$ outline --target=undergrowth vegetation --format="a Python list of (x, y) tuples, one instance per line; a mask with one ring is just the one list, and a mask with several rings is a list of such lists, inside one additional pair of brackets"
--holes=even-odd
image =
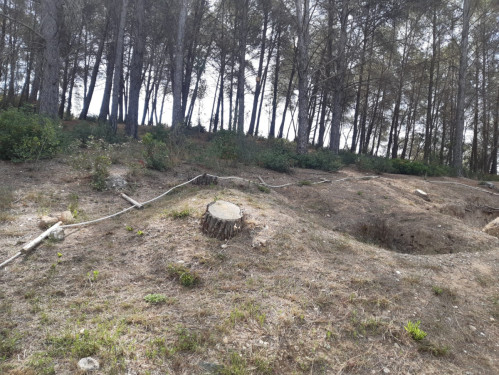
[(0, 159), (6, 160), (21, 161), (37, 160), (41, 158), (45, 158), (52, 157), (60, 151), (61, 141), (61, 127), (58, 121), (33, 113), (31, 108), (28, 107), (19, 109), (13, 108), (0, 112)]

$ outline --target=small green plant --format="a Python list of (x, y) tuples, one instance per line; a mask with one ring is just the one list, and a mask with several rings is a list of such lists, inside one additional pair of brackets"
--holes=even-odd
[(60, 258), (64, 255), (62, 253), (58, 252), (57, 254), (58, 258)]
[(0, 330), (0, 362), (5, 360), (13, 356), (13, 354), (17, 351), (18, 347), (19, 336), (17, 334), (13, 334), (2, 330)]
[(413, 321), (408, 321), (406, 325), (407, 326), (404, 326), (405, 330), (409, 333), (414, 340), (419, 341), (424, 339), (427, 335), (428, 334), (419, 328), (421, 322), (419, 320), (415, 323), (411, 322)]
[(358, 190), (357, 195), (362, 196), (363, 194), (363, 192), (362, 191), (359, 191)]
[(181, 265), (169, 264), (167, 267), (167, 271), (170, 276), (178, 280), (180, 284), (186, 287), (193, 287), (199, 284), (201, 280), (199, 276), (196, 273)]
[(437, 286), (433, 286), (432, 289), (434, 294), (438, 296), (442, 295), (443, 293), (443, 289)]
[(264, 193), (269, 194), (271, 191), (271, 189), (264, 185), (257, 185), (258, 190)]
[(87, 272), (87, 279), (92, 283), (97, 281), (99, 276), (99, 271), (97, 270), (95, 270), (91, 272)]
[(243, 375), (248, 374), (247, 362), (240, 354), (236, 352), (232, 352), (229, 357), (228, 362), (223, 368), (217, 371), (217, 375)]
[(144, 299), (147, 303), (154, 304), (161, 304), (166, 302), (167, 300), (166, 296), (165, 296), (161, 294), (149, 294), (145, 296)]
[(184, 210), (178, 211), (175, 210), (171, 212), (171, 217), (175, 219), (182, 219), (190, 216), (191, 215), (191, 211), (189, 208), (185, 208)]
[(299, 181), (298, 184), (300, 186), (311, 186), (312, 184), (312, 182), (307, 180), (301, 180), (303, 181)]
[(199, 337), (197, 333), (187, 329), (183, 327), (178, 327), (177, 332), (177, 339), (174, 348), (175, 351), (187, 352), (191, 351), (191, 352), (195, 351), (199, 344)]
[(431, 343), (430, 343), (426, 345), (420, 344), (422, 345), (418, 348), (418, 352), (429, 353), (436, 357), (440, 357), (444, 356), (448, 354), (450, 350), (450, 347), (446, 345), (439, 345)]
[(138, 236), (143, 236), (144, 234), (145, 233), (141, 230), (138, 230), (137, 233)]
[(126, 230), (130, 232), (133, 231), (133, 227), (129, 225), (128, 224), (125, 228)]

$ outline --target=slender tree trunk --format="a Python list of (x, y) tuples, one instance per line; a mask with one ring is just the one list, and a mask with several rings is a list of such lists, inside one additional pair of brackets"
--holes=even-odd
[(238, 66), (237, 93), (236, 95), (238, 108), (237, 131), (240, 135), (244, 133), (244, 123), (245, 99), (244, 101), (245, 88), (246, 48), (247, 39), (248, 23), (249, 0), (238, 0), (239, 12), (239, 39), (238, 60), (239, 68)]
[(120, 94), (121, 86), (122, 69), (123, 57), (124, 31), (128, 4), (128, 0), (123, 0), (122, 3), (121, 13), (119, 21), (119, 25), (116, 42), (115, 66), (113, 78), (112, 107), (111, 106), (110, 124), (112, 133), (116, 134), (117, 130), (118, 118), (119, 94)]
[(256, 85), (253, 100), (253, 105), (248, 133), (248, 135), (253, 135), (254, 131), (258, 105), (259, 97), (261, 90), (263, 79), (262, 72), (263, 74), (263, 68), (264, 58), (266, 47), (266, 36), (267, 32), (269, 15), (268, 11), (265, 9), (263, 10), (264, 18), (261, 38), (262, 38), (260, 50), (259, 62), (257, 75), (256, 80)]
[(101, 41), (100, 41), (98, 49), (94, 66), (92, 72), (89, 86), (85, 96), (82, 110), (79, 117), (80, 120), (85, 120), (87, 117), (95, 86), (98, 74), (104, 48), (108, 32), (109, 26), (109, 20), (110, 19), (106, 18), (106, 22), (104, 30)]
[(282, 29), (281, 23), (278, 23), (277, 28), (277, 48), (275, 61), (274, 74), (273, 90), (272, 109), (271, 122), (269, 132), (269, 137), (274, 139), (275, 135), (276, 115), (277, 109), (278, 99), (277, 101), (278, 95), (278, 89), (280, 61), (281, 33), (281, 27)]
[(172, 130), (183, 123), (182, 98), (182, 88), (184, 64), (184, 46), (185, 28), (187, 16), (187, 9), (189, 1), (187, 0), (182, 0), (181, 3), (180, 11), (177, 28), (175, 55), (175, 63), (173, 85), (173, 98), (172, 121)]
[(499, 86), (498, 86), (496, 102), (495, 103), (494, 129), (493, 136), (493, 143), (491, 153), (491, 168), (490, 173), (497, 176), (498, 170), (498, 158), (499, 136)]
[(43, 84), (40, 93), (40, 113), (56, 118), (58, 110), (59, 88), (59, 79), (60, 59), (59, 44), (60, 30), (62, 19), (62, 10), (63, 0), (41, 0), (41, 32), (43, 36), (45, 44), (44, 53)]
[(297, 150), (298, 154), (306, 154), (308, 145), (307, 133), (308, 123), (308, 82), (309, 60), (309, 48), (310, 44), (309, 25), (309, 13), (310, 9), (309, 0), (295, 0), (296, 12), (296, 20), (298, 28), (298, 56), (297, 60), (298, 72), (298, 133)]
[(347, 26), (349, 10), (349, 0), (343, 2), (340, 20), (341, 27), (340, 34), (340, 39), (338, 48), (337, 67), (337, 76), (333, 93), (333, 108), (331, 129), (330, 138), (330, 150), (335, 154), (339, 154), (340, 140), (340, 125), (342, 114), (344, 95), (344, 83), (347, 65), (346, 62), (345, 52), (347, 40)]
[(468, 47), (469, 25), (472, 11), (471, 10), (471, 0), (463, 0), (463, 23), (461, 41), (461, 49), (458, 84), (458, 89), (456, 111), (456, 123), (453, 141), (453, 154), (452, 165), (455, 169), (458, 175), (462, 176), (463, 160), (463, 147), (465, 103), (466, 79), (466, 73), (468, 58)]
[(133, 52), (130, 70), (130, 80), (129, 97), (128, 114), (126, 124), (126, 134), (131, 137), (138, 138), (139, 99), (142, 82), (143, 63), (145, 46), (145, 40), (146, 36), (144, 27), (145, 21), (145, 15), (144, 0), (136, 0), (135, 5), (135, 18), (134, 39)]
[(278, 134), (278, 138), (282, 140), (283, 136), (285, 121), (288, 107), (289, 107), (291, 100), (291, 94), (292, 96), (294, 77), (296, 72), (297, 60), (297, 48), (294, 49), (293, 60), (292, 70), (291, 72), (287, 90), (286, 94), (285, 103), (282, 116), (281, 123)]

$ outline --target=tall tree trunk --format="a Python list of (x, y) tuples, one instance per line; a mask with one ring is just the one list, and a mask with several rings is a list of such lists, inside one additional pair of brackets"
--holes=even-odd
[(309, 48), (310, 44), (309, 25), (309, 10), (310, 12), (309, 0), (295, 0), (296, 12), (296, 20), (298, 28), (298, 56), (297, 60), (298, 72), (298, 133), (297, 150), (298, 154), (306, 154), (308, 145), (307, 131), (308, 127), (308, 82), (309, 60)]
[(130, 78), (128, 114), (126, 124), (126, 134), (131, 137), (138, 138), (139, 99), (142, 82), (143, 61), (145, 46), (145, 40), (146, 36), (144, 27), (145, 21), (145, 15), (144, 0), (137, 0), (135, 3), (135, 27), (133, 31), (133, 52), (130, 70)]
[(263, 79), (262, 72), (263, 74), (263, 67), (266, 44), (267, 37), (266, 37), (268, 26), (269, 12), (265, 9), (263, 9), (264, 16), (264, 20), (262, 30), (260, 51), (259, 62), (256, 80), (256, 85), (253, 100), (253, 105), (250, 122), (248, 133), (249, 136), (254, 134), (255, 123), (257, 112), (259, 97), (261, 90)]
[(116, 41), (115, 62), (115, 66), (113, 78), (112, 107), (111, 106), (110, 124), (112, 133), (115, 134), (117, 133), (119, 97), (121, 88), (121, 83), (123, 59), (124, 35), (125, 24), (128, 4), (128, 0), (123, 0), (122, 3), (121, 14), (119, 20), (119, 26)]
[(340, 39), (338, 49), (337, 64), (337, 75), (335, 81), (335, 85), (333, 93), (333, 108), (330, 138), (330, 149), (333, 153), (338, 154), (340, 145), (340, 124), (342, 116), (344, 93), (344, 83), (347, 65), (346, 62), (345, 52), (347, 40), (347, 26), (349, 10), (349, 0), (345, 0), (342, 5), (342, 9), (340, 19), (341, 28), (340, 33)]
[(461, 49), (459, 69), (458, 87), (456, 111), (456, 123), (453, 141), (453, 154), (452, 165), (455, 169), (458, 175), (462, 176), (463, 160), (463, 147), (464, 125), (466, 80), (466, 72), (468, 60), (468, 49), (469, 25), (472, 11), (471, 10), (471, 0), (463, 0), (463, 23), (461, 41)]
[(100, 43), (98, 49), (94, 66), (92, 72), (89, 86), (85, 96), (82, 110), (79, 117), (80, 120), (85, 120), (87, 117), (95, 86), (98, 74), (104, 48), (108, 32), (109, 26), (109, 18), (106, 18), (105, 26)]
[(275, 135), (276, 116), (277, 106), (278, 91), (279, 73), (280, 63), (281, 31), (282, 27), (280, 21), (277, 26), (277, 48), (275, 61), (274, 74), (273, 90), (272, 109), (271, 122), (269, 132), (269, 137), (274, 139)]
[(59, 80), (60, 58), (59, 46), (60, 30), (62, 19), (62, 10), (63, 0), (41, 0), (41, 32), (43, 36), (45, 44), (44, 53), (43, 83), (40, 93), (40, 113), (56, 118), (58, 110), (59, 88)]
[(249, 0), (238, 0), (239, 12), (239, 31), (238, 62), (239, 66), (238, 68), (237, 91), (236, 97), (238, 109), (237, 131), (240, 135), (244, 133), (244, 115), (245, 107), (244, 99), (245, 87), (246, 49), (248, 25)]
[(429, 79), (427, 101), (426, 122), (425, 131), (424, 160), (428, 164), (430, 161), (431, 139), (432, 117), (433, 86), (434, 74), (434, 69), (437, 50), (437, 44), (436, 46), (437, 36), (437, 31), (436, 26), (437, 13), (436, 6), (434, 3), (433, 7), (432, 28), (432, 54), (430, 62), (429, 75)]
[(281, 122), (278, 134), (279, 139), (283, 138), (283, 136), (285, 121), (288, 107), (289, 107), (291, 100), (291, 94), (292, 96), (294, 77), (296, 72), (297, 60), (297, 49), (295, 46), (293, 57), (293, 62), (292, 69), (289, 80), (287, 89), (285, 101), (285, 105), (283, 111)]
[(498, 170), (498, 158), (499, 136), (499, 85), (498, 87), (497, 94), (497, 98), (495, 104), (494, 128), (493, 135), (493, 143), (491, 153), (491, 168), (490, 173), (497, 176)]
[(172, 121), (172, 130), (183, 123), (182, 98), (182, 88), (184, 64), (184, 46), (185, 28), (187, 16), (187, 9), (189, 1), (187, 0), (182, 0), (180, 10), (177, 28), (175, 55), (174, 64), (175, 62), (173, 84), (173, 98)]

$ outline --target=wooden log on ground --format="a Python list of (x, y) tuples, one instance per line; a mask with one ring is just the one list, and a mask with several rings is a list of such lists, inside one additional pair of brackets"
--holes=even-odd
[(27, 244), (22, 248), (21, 253), (25, 253), (35, 247), (40, 243), (54, 231), (58, 228), (59, 228), (62, 223), (60, 220), (59, 222), (54, 225), (48, 229), (39, 236)]
[(243, 214), (241, 209), (236, 205), (226, 201), (219, 200), (208, 204), (207, 209), (202, 219), (202, 226), (203, 232), (212, 237), (222, 240), (230, 239), (231, 238), (241, 231), (243, 223)]
[(126, 200), (133, 205), (138, 209), (144, 208), (143, 207), (143, 205), (136, 201), (132, 198), (123, 193), (121, 193), (121, 197)]

